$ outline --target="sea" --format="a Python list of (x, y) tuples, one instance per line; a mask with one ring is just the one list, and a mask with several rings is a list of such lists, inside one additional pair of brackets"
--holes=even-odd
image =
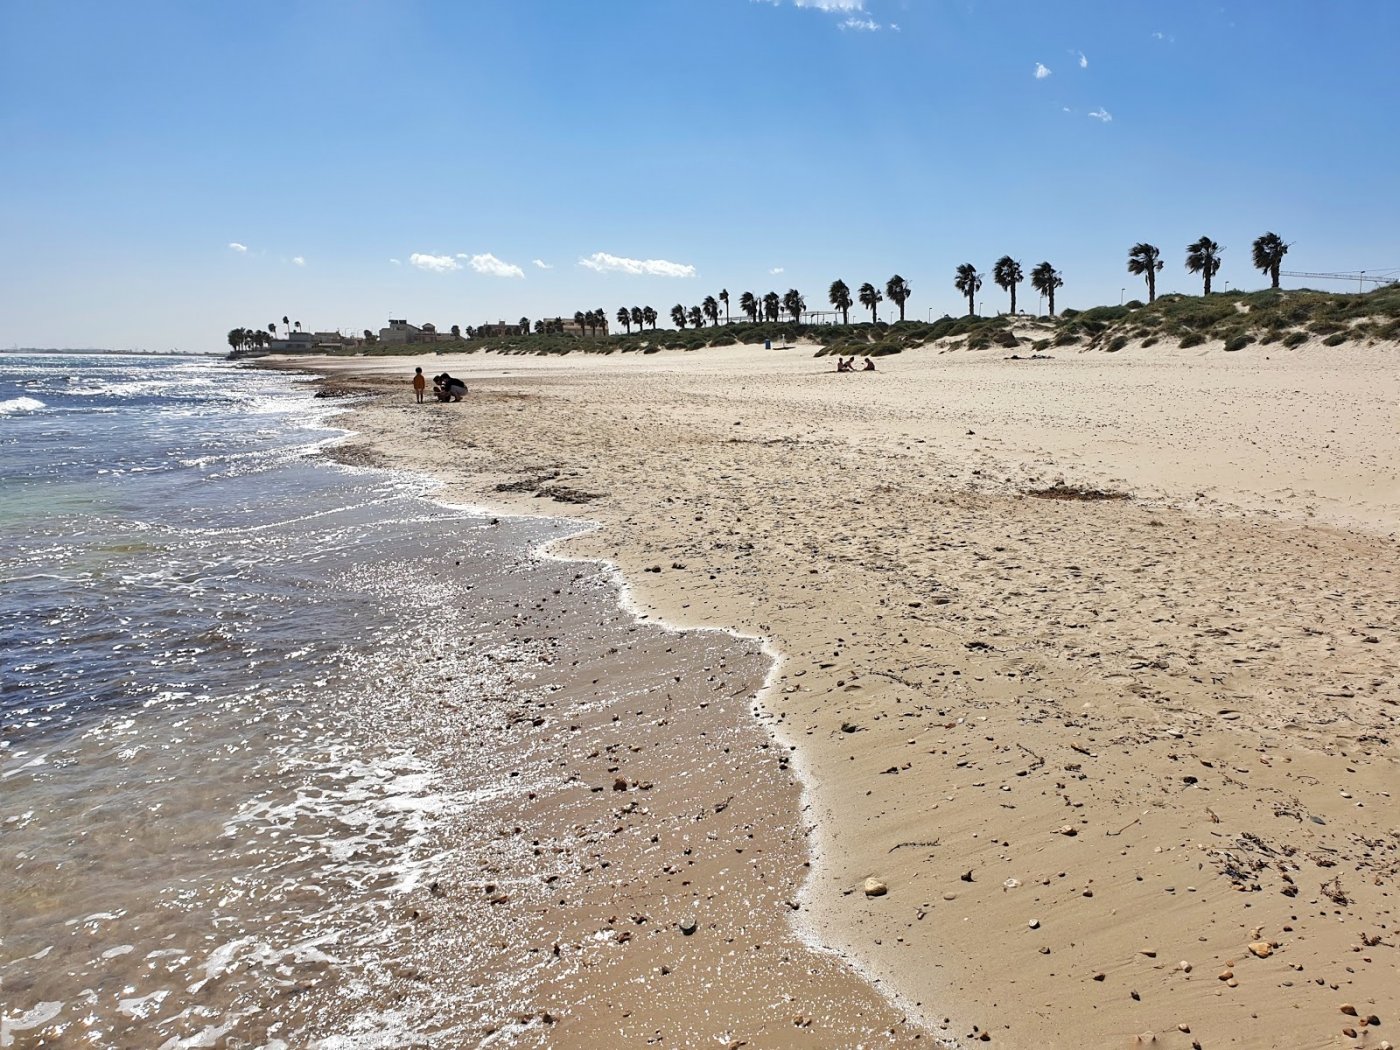
[(593, 692), (626, 697), (702, 663), (761, 680), (765, 661), (711, 636), (683, 642), (627, 613), (609, 569), (546, 558), (541, 546), (579, 527), (563, 520), (503, 518), (440, 502), (429, 478), (338, 464), (323, 453), (345, 436), (335, 422), (344, 404), (316, 396), (310, 378), (254, 369), (211, 357), (0, 353), (0, 1047), (310, 1047), (337, 1048), (478, 1045), (463, 1033), (529, 997), (522, 975), (478, 969), (462, 982), (437, 980), (437, 994), (414, 978), (419, 904), (474, 841), (466, 830), (510, 809), (509, 791), (547, 792), (551, 770), (529, 765), (530, 723), (518, 711), (569, 696), (568, 650), (586, 632)]

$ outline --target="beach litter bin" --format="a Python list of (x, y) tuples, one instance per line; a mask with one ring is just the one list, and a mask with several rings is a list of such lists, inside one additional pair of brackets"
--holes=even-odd
[(765, 350), (771, 350), (772, 346), (771, 339), (765, 339), (764, 346)]

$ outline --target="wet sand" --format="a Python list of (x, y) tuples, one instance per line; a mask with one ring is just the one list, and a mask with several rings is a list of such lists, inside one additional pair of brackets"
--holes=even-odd
[[(352, 359), (314, 363), (343, 385), (377, 394), (352, 412), (353, 445), (378, 463), (433, 471), (453, 498), (521, 512), (572, 514), (603, 526), (564, 544), (565, 553), (616, 562), (642, 611), (687, 626), (724, 626), (766, 639), (785, 657), (759, 707), (772, 747), (788, 747), (810, 790), (799, 810), (754, 827), (755, 841), (779, 849), (778, 829), (800, 824), (813, 866), (794, 911), (778, 899), (774, 910), (970, 1041), (1006, 1046), (1382, 1046), (1397, 1022), (1396, 879), (1400, 866), (1395, 737), (1400, 709), (1400, 560), (1397, 556), (1400, 370), (1391, 351), (1079, 355), (1045, 363), (920, 351), (881, 361), (880, 373), (839, 377), (805, 351), (724, 350), (639, 357)], [(474, 390), (465, 404), (413, 406), (407, 380), (415, 363), (467, 377)], [(848, 1044), (771, 1027), (752, 1045)], [(889, 893), (867, 898), (865, 879), (883, 880)]]

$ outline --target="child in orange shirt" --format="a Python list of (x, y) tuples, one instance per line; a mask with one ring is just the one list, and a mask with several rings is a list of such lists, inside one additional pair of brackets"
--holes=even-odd
[(424, 403), (424, 397), (426, 386), (426, 379), (423, 374), (422, 368), (419, 367), (415, 369), (415, 374), (412, 381), (417, 403), (421, 404)]

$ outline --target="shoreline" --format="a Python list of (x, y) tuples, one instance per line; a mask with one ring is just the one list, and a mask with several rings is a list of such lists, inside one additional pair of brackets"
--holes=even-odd
[[(1243, 966), (1244, 934), (1220, 920), (1242, 906), (1268, 903), (1269, 955), (1336, 968), (1351, 949), (1316, 922), (1277, 913), (1276, 889), (1209, 881), (1209, 867), (1235, 871), (1241, 856), (1199, 810), (1162, 786), (1183, 761), (1217, 773), (1192, 773), (1186, 786), (1239, 796), (1214, 798), (1206, 809), (1264, 842), (1314, 856), (1359, 833), (1374, 845), (1359, 869), (1375, 876), (1375, 888), (1351, 890), (1348, 923), (1385, 923), (1394, 803), (1382, 786), (1394, 753), (1375, 743), (1339, 748), (1333, 720), (1311, 699), (1347, 632), (1326, 598), (1283, 581), (1351, 579), (1349, 613), (1377, 633), (1331, 704), (1374, 727), (1379, 739), (1394, 721), (1394, 583), (1376, 565), (1395, 552), (1386, 536), (1261, 520), (1248, 514), (1233, 520), (1137, 500), (1107, 504), (1035, 501), (973, 469), (915, 450), (950, 436), (910, 430), (911, 409), (937, 387), (911, 371), (917, 355), (886, 366), (912, 387), (858, 418), (814, 384), (809, 361), (749, 364), (737, 355), (555, 364), (476, 358), (453, 363), (474, 383), (466, 406), (423, 406), (416, 416), (390, 397), (358, 409), (374, 443), (403, 458), (449, 441), (457, 448), (447, 482), (488, 498), (494, 479), (549, 479), (588, 494), (603, 526), (565, 545), (571, 551), (616, 562), (642, 609), (780, 639), (785, 660), (763, 698), (767, 730), (797, 742), (822, 837), (807, 885), (813, 906), (803, 904), (822, 940), (916, 1001), (936, 1001), (962, 1032), (994, 1030), (997, 1045), (1055, 1045), (1047, 1031), (1066, 1039), (1111, 1041), (1184, 1023), (1215, 1037), (1205, 1045), (1271, 1045), (1270, 1004), (1293, 1005), (1287, 1031), (1338, 1031), (1332, 992), (1270, 990), (1238, 980), (1230, 1000), (1203, 973), (1215, 961)], [(1167, 875), (1173, 928), (1195, 924), (1204, 944), (1139, 953), (1143, 939), (1171, 940), (1120, 918), (1105, 931), (1101, 917), (1124, 909), (1139, 917), (1165, 906), (1131, 887)], [(365, 374), (363, 389), (390, 392), (412, 361), (325, 361), (328, 372)], [(1291, 797), (1293, 810), (1326, 815), (1317, 830), (1253, 828), (1267, 798)], [(1368, 799), (1380, 824), (1337, 813), (1298, 773)], [(1377, 966), (1394, 974), (1393, 953), (1333, 983), (1356, 999), (1376, 984)], [(1045, 952), (998, 912), (1025, 897)], [(857, 905), (842, 892), (883, 876), (891, 893), (869, 906)], [(950, 526), (917, 540), (888, 530), (946, 518)], [(1098, 479), (1073, 458), (1049, 453), (1069, 480)], [(998, 767), (1024, 757), (1016, 778), (985, 797)], [(971, 375), (995, 388), (998, 362), (966, 363)], [(1081, 807), (1081, 831), (1067, 836), (1057, 809)], [(1193, 620), (1238, 621), (1220, 635), (1189, 630)], [(793, 496), (802, 487), (837, 503), (846, 515)], [(898, 492), (907, 506), (897, 519), (876, 505)], [(527, 506), (540, 496), (497, 493), (499, 506)], [(1110, 371), (1083, 368), (1101, 383), (1127, 375), (1116, 362)], [(820, 658), (821, 639), (842, 633), (832, 659)], [(1190, 669), (1225, 663), (1219, 682)], [(949, 974), (912, 973), (902, 957)], [(708, 560), (704, 570), (646, 570)], [(1382, 372), (1377, 396), (1393, 392), (1393, 374)], [(1145, 868), (1124, 858), (1155, 846)], [(1128, 998), (1118, 978), (1146, 985)], [(1167, 619), (1138, 615), (1149, 602)]]
[[(924, 1045), (956, 1050), (961, 1046), (948, 1030), (863, 966), (862, 960), (821, 941), (815, 928), (801, 920), (811, 879), (806, 872), (817, 853), (807, 832), (796, 836), (806, 857), (784, 913), (773, 907), (769, 918), (786, 927), (794, 941), (777, 962), (791, 965), (787, 953), (797, 946), (812, 954), (804, 973), (784, 989), (784, 998), (800, 1011), (791, 1016), (762, 1015), (731, 1001), (725, 1030), (762, 1037), (759, 1046), (858, 1046), (864, 1038), (879, 1039), (882, 1045)], [(566, 566), (586, 566), (606, 581), (623, 616), (677, 639), (712, 636), (725, 642), (755, 644), (766, 665), (763, 679), (750, 696), (751, 708), (734, 727), (769, 738), (792, 753), (780, 766), (795, 775), (800, 811), (813, 805), (813, 788), (795, 741), (784, 736), (762, 710), (764, 697), (779, 681), (784, 658), (771, 639), (720, 624), (675, 622), (642, 600), (620, 563), (608, 557), (569, 553), (562, 548), (605, 527), (602, 523), (561, 509), (539, 511), (505, 503), (451, 498), (442, 495), (445, 480), (429, 471), (409, 471), (433, 485), (433, 491), (419, 496), (440, 506), (469, 513), (545, 523), (567, 530), (563, 535), (539, 538), (524, 551), (526, 558)], [(542, 1018), (547, 1045), (590, 1047), (617, 1034), (595, 1028), (596, 1017), (567, 1027), (569, 1009), (541, 1010), (511, 1033), (517, 1038), (528, 1038), (528, 1028)], [(336, 414), (349, 416), (339, 436), (316, 451), (343, 466), (398, 470), (375, 462), (376, 445), (357, 441), (364, 436), (354, 426), (355, 405)], [(692, 1013), (683, 1046), (700, 1037), (705, 1022)], [(312, 381), (320, 388), (343, 391), (339, 381), (323, 376)], [(743, 902), (737, 903), (729, 921), (745, 919)], [(729, 1046), (750, 1045), (747, 1037), (729, 1039)], [(594, 979), (599, 988), (619, 991), (604, 979)], [(508, 1030), (487, 1028), (487, 1038)], [(753, 791), (761, 799), (766, 797), (760, 786)], [(773, 1032), (774, 1024), (790, 1028)]]

